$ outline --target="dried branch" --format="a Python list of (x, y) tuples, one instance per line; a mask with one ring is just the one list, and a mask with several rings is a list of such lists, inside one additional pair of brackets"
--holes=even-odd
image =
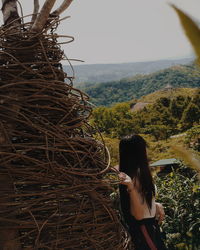
[[(5, 25), (6, 25), (12, 22), (14, 23), (11, 24), (14, 26), (15, 26), (17, 22), (18, 25), (20, 22), (19, 16), (17, 8), (17, 0), (2, 0), (2, 6), (3, 20)], [(13, 22), (15, 20), (17, 19), (17, 21), (15, 22)]]
[[(105, 249), (109, 250), (118, 249), (129, 250), (127, 234), (119, 220), (117, 211), (113, 207), (113, 203), (110, 198), (113, 189), (105, 178), (109, 165), (103, 143), (95, 139), (95, 129), (90, 126), (88, 120), (92, 110), (88, 102), (88, 96), (71, 85), (71, 77), (63, 71), (61, 63), (64, 53), (56, 40), (60, 37), (55, 33), (57, 26), (48, 22), (42, 32), (34, 35), (30, 30), (30, 22), (20, 25), (21, 37), (16, 35), (16, 30), (4, 27), (0, 27), (0, 143), (0, 249), (19, 250), (17, 243), (13, 246), (2, 245), (2, 238), (4, 243), (10, 229), (20, 233), (6, 241), (11, 244), (13, 238), (18, 238), (21, 244), (20, 249), (68, 249), (96, 249)], [(14, 193), (8, 185), (15, 186)], [(9, 172), (9, 178), (5, 176)]]
[(60, 7), (56, 9), (53, 13), (50, 14), (53, 16), (58, 16), (63, 12), (69, 7), (73, 0), (64, 0)]
[[(20, 20), (17, 8), (17, 0), (2, 0), (2, 9), (4, 25), (9, 25), (8, 30), (7, 37), (6, 35), (4, 39), (7, 43), (9, 39), (7, 39), (13, 31), (19, 30), (20, 24)], [(0, 173), (0, 207), (1, 215), (3, 212), (8, 213), (8, 208), (7, 204), (13, 200), (4, 193), (8, 193), (14, 196), (15, 192), (14, 187), (13, 180), (9, 174), (10, 173), (5, 171)], [(13, 222), (6, 223), (7, 228), (0, 230), (0, 249), (13, 249), (20, 250), (21, 248), (20, 242), (18, 238), (19, 234), (18, 229), (14, 228)], [(1, 118), (0, 121), (0, 152), (3, 145), (9, 144), (11, 140), (10, 139), (10, 133), (5, 130), (3, 123)], [(7, 122), (7, 128), (12, 132), (15, 128), (15, 124)], [(13, 107), (17, 113), (19, 111), (18, 106), (9, 103), (7, 107), (12, 109)], [(16, 96), (11, 90), (8, 94), (8, 98), (16, 98)], [(8, 149), (4, 151), (9, 154), (13, 149)], [(10, 220), (14, 220), (16, 216), (12, 216)], [(0, 46), (0, 51), (3, 51), (2, 46)], [(2, 65), (1, 56), (0, 58), (0, 65)], [(2, 74), (0, 74), (1, 78), (2, 80)], [(2, 157), (1, 162), (2, 164)], [(1, 222), (2, 225), (2, 219)]]
[(57, 0), (46, 0), (43, 6), (34, 23), (32, 27), (32, 31), (36, 32), (40, 32), (43, 28), (45, 25), (48, 19), (50, 13), (56, 1)]
[(34, 0), (34, 9), (32, 18), (31, 22), (33, 22), (34, 23), (36, 19), (39, 9), (39, 0)]

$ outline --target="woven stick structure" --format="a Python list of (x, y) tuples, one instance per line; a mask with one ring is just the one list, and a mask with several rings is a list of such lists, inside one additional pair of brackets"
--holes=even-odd
[(88, 103), (88, 96), (72, 86), (72, 79), (63, 70), (60, 61), (65, 58), (64, 54), (59, 45), (58, 40), (59, 36), (55, 33), (59, 20), (50, 20), (50, 21), (40, 34), (30, 33), (30, 23), (21, 24), (17, 29), (10, 26), (3, 26), (0, 30), (0, 231), (9, 230), (15, 230), (17, 233), (13, 239), (18, 241), (19, 249), (98, 249), (107, 250), (128, 249), (129, 244), (126, 233), (119, 221), (118, 215), (110, 199), (110, 194), (113, 190), (109, 183), (104, 178), (108, 164), (104, 145), (93, 137), (94, 130), (87, 122), (92, 109)]

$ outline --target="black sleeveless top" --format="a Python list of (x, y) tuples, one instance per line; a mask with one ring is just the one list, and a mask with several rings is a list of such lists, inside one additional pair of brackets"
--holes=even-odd
[(161, 237), (161, 234), (158, 222), (154, 217), (149, 218), (145, 218), (141, 220), (136, 220), (133, 215), (130, 217), (129, 226), (129, 232), (131, 236), (133, 243), (135, 247), (135, 250), (166, 250), (166, 248)]

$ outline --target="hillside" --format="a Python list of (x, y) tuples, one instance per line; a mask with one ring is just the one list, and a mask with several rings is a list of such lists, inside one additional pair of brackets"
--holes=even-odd
[[(184, 58), (186, 59), (167, 60), (163, 60), (143, 62), (124, 63), (112, 64), (104, 64), (82, 65), (77, 65), (73, 66), (75, 74), (74, 86), (77, 86), (83, 83), (91, 82), (94, 83), (114, 81), (117, 81), (123, 78), (127, 78), (139, 74), (147, 74), (179, 64), (189, 64), (194, 60), (191, 58)], [(64, 70), (70, 75), (72, 71), (70, 66), (63, 66)]]
[(161, 98), (175, 99), (180, 96), (184, 97), (194, 97), (197, 93), (198, 92), (197, 88), (164, 88), (160, 90), (159, 90), (145, 96), (143, 96), (137, 100), (134, 100), (130, 102), (131, 111), (135, 112), (136, 111), (142, 110), (145, 107), (150, 104), (154, 104), (154, 103)]
[(91, 101), (98, 106), (110, 106), (116, 103), (129, 101), (133, 99), (137, 99), (161, 89), (169, 85), (176, 88), (184, 87), (185, 88), (196, 88), (200, 87), (200, 72), (198, 68), (193, 65), (180, 65), (178, 66), (174, 66), (170, 68), (163, 70), (159, 71), (155, 73), (143, 76), (144, 75), (136, 76), (131, 78), (123, 79), (119, 81), (102, 83), (94, 84), (87, 84), (81, 88), (84, 91), (91, 97)]
[(178, 96), (182, 96), (187, 97), (185, 96), (190, 96), (190, 97), (195, 95), (197, 91), (197, 89), (195, 88), (174, 88), (170, 89), (167, 89), (169, 90), (164, 89), (156, 91), (145, 96), (142, 96), (139, 100), (138, 98), (137, 102), (152, 103), (159, 99), (160, 98), (164, 97), (167, 98), (174, 98)]
[[(134, 105), (130, 102), (125, 102), (116, 104), (111, 107), (100, 106), (93, 110), (90, 123), (98, 127), (101, 132), (112, 138), (120, 138), (128, 134), (134, 133), (149, 134), (155, 137), (155, 140), (162, 139), (166, 139), (174, 135), (184, 132), (194, 126), (199, 125), (200, 119), (200, 89), (195, 88), (195, 91), (183, 89), (176, 90), (174, 96), (172, 91), (170, 97), (168, 94), (159, 98), (161, 92), (154, 93), (155, 99), (149, 103), (139, 102), (140, 105), (145, 104), (135, 110), (135, 106), (137, 106), (138, 102)], [(184, 92), (184, 95), (179, 94)]]

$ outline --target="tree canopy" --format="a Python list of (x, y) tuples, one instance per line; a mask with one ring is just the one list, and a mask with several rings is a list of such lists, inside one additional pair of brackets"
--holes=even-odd
[(198, 89), (193, 97), (180, 95), (173, 98), (168, 97), (164, 97), (157, 99), (154, 103), (147, 105), (142, 109), (137, 111), (131, 111), (130, 107), (130, 103), (120, 103), (115, 105), (111, 107), (98, 107), (94, 109), (93, 114), (91, 119), (91, 123), (99, 127), (100, 131), (103, 132), (109, 136), (115, 138), (120, 138), (120, 137), (134, 132), (136, 133), (151, 134), (157, 139), (165, 139), (172, 135), (182, 132), (190, 128), (196, 124), (199, 124), (200, 118), (200, 106), (196, 104), (198, 104), (200, 100), (200, 93)]
[(170, 84), (174, 88), (198, 88), (200, 85), (200, 72), (198, 68), (194, 65), (189, 65), (185, 66), (175, 66), (152, 74), (146, 75), (136, 76), (132, 78), (124, 79), (115, 82), (97, 83), (85, 84), (80, 88), (87, 93), (91, 97), (91, 101), (98, 106), (102, 105), (107, 106), (111, 106), (117, 103), (122, 102), (126, 102), (131, 100), (135, 98), (139, 98), (146, 95), (158, 90), (163, 89)]

